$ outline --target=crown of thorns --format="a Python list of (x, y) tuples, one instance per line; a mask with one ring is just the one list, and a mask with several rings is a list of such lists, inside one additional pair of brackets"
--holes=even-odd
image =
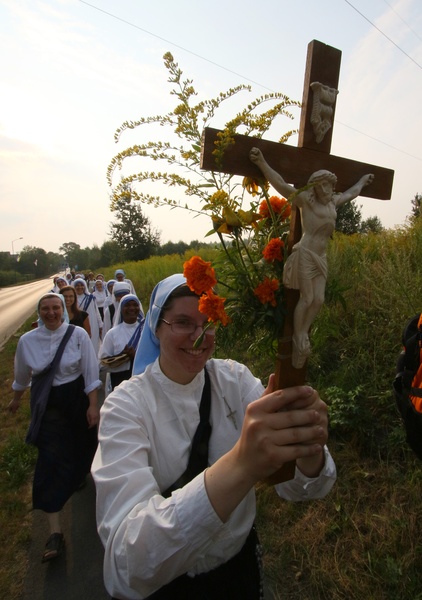
[(309, 184), (314, 183), (312, 184), (318, 183), (322, 181), (328, 181), (333, 184), (334, 187), (337, 183), (337, 179), (336, 175), (328, 171), (325, 170), (321, 170), (316, 172), (311, 175), (308, 181)]

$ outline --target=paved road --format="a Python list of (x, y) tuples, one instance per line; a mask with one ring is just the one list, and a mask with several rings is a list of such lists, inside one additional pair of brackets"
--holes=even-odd
[(102, 570), (103, 548), (96, 531), (95, 516), (95, 488), (90, 476), (86, 486), (82, 491), (75, 493), (64, 509), (62, 522), (66, 545), (64, 553), (55, 560), (41, 565), (41, 559), (48, 532), (44, 515), (39, 511), (34, 512), (29, 559), (28, 571), (24, 582), (24, 592), (21, 600), (109, 600), (109, 596), (104, 587)]
[(0, 351), (9, 337), (15, 332), (36, 309), (38, 301), (41, 295), (51, 290), (53, 283), (51, 277), (41, 280), (18, 286), (13, 286), (0, 289), (0, 312), (1, 316), (0, 325)]

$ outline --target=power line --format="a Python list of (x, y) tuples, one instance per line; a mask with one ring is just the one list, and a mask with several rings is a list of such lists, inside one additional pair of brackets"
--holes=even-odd
[(390, 38), (379, 28), (354, 6), (352, 4), (349, 0), (344, 1), (352, 8), (369, 23), (380, 33), (391, 43), (401, 52), (415, 64), (418, 68), (422, 69), (422, 66), (406, 52), (397, 44)]
[(113, 18), (158, 39), (196, 57), (222, 69), (243, 79), (261, 87), (271, 92), (275, 91), (265, 86), (230, 69), (219, 64), (177, 44), (145, 29), (118, 16), (104, 10), (84, 0), (79, 0), (80, 2)]
[(422, 41), (422, 37), (408, 24), (394, 8), (387, 0), (384, 0), (384, 1), (396, 15), (408, 28), (418, 39)]
[(340, 124), (349, 129), (358, 133), (383, 145), (403, 154), (422, 162), (422, 158), (418, 157), (398, 148), (392, 145), (382, 141), (359, 130), (341, 122), (336, 119), (335, 118), (335, 122)]
[[(131, 27), (132, 27), (182, 50), (183, 51), (222, 69), (271, 92), (276, 93), (273, 89), (266, 86), (217, 63), (175, 43), (145, 29), (135, 24), (96, 6), (84, 0), (80, 0), (78, 1), (94, 9)], [(422, 161), (422, 159), (398, 148), (360, 131), (350, 126), (335, 119), (336, 122), (351, 130), (352, 130), (381, 144), (391, 148), (400, 153), (404, 154), (417, 160)], [(350, 6), (356, 10), (355, 7), (345, 0)], [(363, 14), (362, 16), (372, 24)]]

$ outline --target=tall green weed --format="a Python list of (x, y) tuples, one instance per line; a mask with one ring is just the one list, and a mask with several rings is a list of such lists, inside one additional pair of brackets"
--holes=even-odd
[[(375, 234), (347, 236), (336, 233), (328, 247), (329, 277), (327, 284), (326, 303), (314, 324), (311, 337), (313, 352), (310, 359), (309, 377), (312, 383), (324, 394), (339, 432), (346, 433), (353, 429), (354, 435), (368, 450), (388, 446), (389, 435), (395, 437), (400, 424), (391, 391), (397, 357), (401, 348), (401, 333), (407, 320), (422, 309), (422, 222), (402, 228)], [(341, 302), (334, 291), (341, 290)]]

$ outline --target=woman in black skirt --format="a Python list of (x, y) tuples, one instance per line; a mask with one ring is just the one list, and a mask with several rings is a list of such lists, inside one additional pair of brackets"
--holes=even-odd
[[(31, 422), (26, 441), (37, 446), (38, 454), (33, 483), (33, 508), (42, 510), (47, 514), (50, 533), (42, 559), (44, 563), (58, 556), (65, 545), (60, 522), (60, 511), (76, 489), (80, 487), (89, 472), (97, 444), (97, 427), (99, 416), (97, 401), (97, 389), (101, 386), (98, 363), (90, 338), (83, 328), (68, 325), (63, 295), (48, 293), (41, 298), (38, 305), (39, 326), (20, 337), (15, 357), (15, 378), (13, 384), (14, 396), (8, 408), (14, 414), (18, 409), (25, 390), (31, 384)], [(48, 370), (64, 338), (66, 343), (54, 372)]]

